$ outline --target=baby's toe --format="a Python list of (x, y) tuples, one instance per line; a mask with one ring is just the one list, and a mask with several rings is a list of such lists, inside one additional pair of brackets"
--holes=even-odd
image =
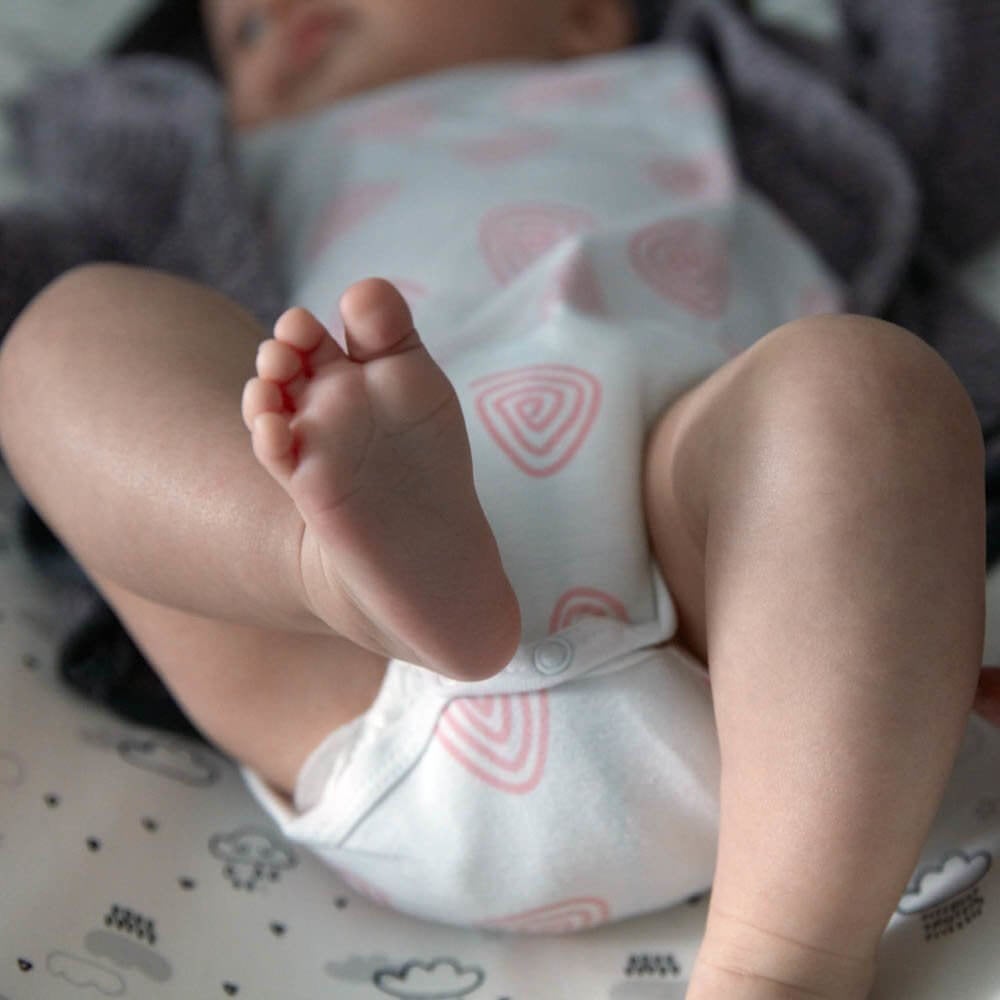
[(257, 415), (252, 424), (252, 440), (253, 452), (260, 463), (275, 477), (281, 479), (290, 474), (294, 466), (296, 457), (295, 438), (288, 418), (279, 413), (265, 412)]
[(346, 331), (346, 339), (352, 360), (362, 362), (389, 355), (418, 343), (411, 312), (401, 293), (386, 279), (370, 278), (354, 283), (341, 297), (340, 308)]
[(265, 413), (280, 413), (285, 409), (284, 396), (280, 387), (274, 382), (259, 378), (254, 378), (247, 382), (243, 391), (241, 406), (241, 412), (244, 423), (248, 430), (252, 430), (256, 416)]
[(256, 358), (256, 370), (260, 378), (282, 385), (289, 383), (302, 372), (302, 354), (289, 345), (273, 338), (260, 343)]
[(329, 337), (328, 331), (312, 313), (301, 307), (294, 307), (285, 311), (276, 322), (274, 329), (275, 338), (298, 351), (309, 352), (314, 350)]

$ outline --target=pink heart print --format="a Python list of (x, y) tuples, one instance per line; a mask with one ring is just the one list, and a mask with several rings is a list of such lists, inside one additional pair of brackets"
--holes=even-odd
[(649, 162), (646, 167), (646, 174), (659, 188), (676, 197), (719, 203), (733, 193), (735, 179), (729, 158), (721, 152), (711, 151), (696, 157), (685, 158), (669, 157), (659, 157)]
[(708, 85), (700, 82), (687, 81), (671, 95), (670, 103), (672, 108), (679, 110), (710, 110), (718, 107), (718, 102), (715, 94)]
[(338, 129), (338, 133), (352, 140), (378, 139), (383, 140), (409, 137), (419, 132), (432, 121), (436, 113), (435, 105), (428, 99), (410, 95), (389, 99), (385, 98), (362, 107), (350, 122)]
[(597, 897), (577, 897), (509, 916), (484, 922), (483, 927), (513, 931), (522, 933), (549, 934), (571, 933), (600, 925), (611, 920), (611, 908), (605, 900)]
[(552, 71), (544, 70), (535, 74), (512, 90), (508, 106), (515, 111), (531, 111), (569, 105), (588, 105), (606, 100), (614, 93), (614, 86), (611, 80), (601, 72), (584, 69), (568, 72), (564, 67)]
[(623, 603), (612, 595), (597, 588), (587, 587), (577, 587), (568, 591), (560, 597), (550, 617), (548, 633), (553, 634), (572, 625), (575, 621), (584, 616), (593, 616), (617, 619), (623, 622), (629, 622), (628, 613)]
[(544, 772), (548, 753), (549, 729), (549, 712), (548, 693), (544, 691), (519, 694), (457, 698), (451, 701), (439, 719), (436, 734), (437, 741), (457, 762), (482, 781), (501, 792), (526, 795), (538, 786)]
[(607, 315), (608, 310), (595, 268), (583, 248), (575, 248), (559, 267), (546, 288), (541, 301), (541, 314), (543, 319), (548, 319), (559, 304), (564, 303), (582, 313), (592, 315)]
[(480, 244), (484, 258), (498, 282), (505, 286), (565, 239), (589, 230), (595, 226), (595, 218), (591, 213), (574, 207), (554, 204), (517, 204), (500, 206), (486, 213), (480, 224)]
[(484, 167), (489, 167), (506, 164), (527, 158), (554, 145), (555, 137), (551, 132), (536, 128), (524, 128), (511, 130), (461, 143), (456, 148), (457, 155), (468, 162)]
[(573, 366), (552, 364), (527, 366), (490, 375), (473, 381), (475, 408), (488, 433), (520, 470), (530, 476), (542, 478), (556, 474), (570, 462), (584, 443), (600, 409), (602, 391), (600, 382), (588, 372)]
[(727, 307), (729, 294), (729, 265), (727, 244), (722, 234), (712, 226), (696, 220), (680, 218), (660, 220), (634, 233), (629, 245), (629, 256), (634, 269), (643, 281), (664, 299), (698, 317), (709, 320), (720, 318)]

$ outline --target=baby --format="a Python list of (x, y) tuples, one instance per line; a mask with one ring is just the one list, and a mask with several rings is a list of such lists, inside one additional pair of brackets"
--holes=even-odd
[[(984, 591), (983, 440), (970, 400), (944, 361), (915, 335), (870, 317), (808, 313), (836, 291), (805, 243), (733, 178), (721, 120), (696, 60), (669, 47), (634, 48), (637, 12), (624, 0), (210, 0), (204, 10), (253, 186), (273, 192), (268, 219), (285, 251), (296, 302), (268, 337), (237, 305), (194, 283), (139, 269), (91, 265), (57, 280), (22, 313), (0, 352), (0, 440), (13, 475), (102, 591), (196, 725), (243, 764), (251, 787), (278, 822), (377, 899), (432, 918), (529, 931), (588, 925), (673, 903), (713, 883), (708, 922), (688, 998), (865, 997), (873, 984), (879, 939), (912, 873), (964, 733), (981, 663)], [(318, 213), (318, 185), (342, 194)]]

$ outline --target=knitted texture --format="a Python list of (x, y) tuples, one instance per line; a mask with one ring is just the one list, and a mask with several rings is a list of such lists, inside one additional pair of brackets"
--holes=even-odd
[[(111, 259), (152, 267), (204, 282), (244, 305), (264, 323), (271, 324), (282, 308), (282, 292), (275, 279), (260, 226), (255, 223), (236, 171), (220, 92), (211, 78), (188, 64), (163, 58), (136, 55), (46, 77), (32, 90), (12, 103), (7, 111), (23, 170), (36, 182), (38, 199), (48, 210), (35, 213), (39, 224), (33, 240), (51, 247), (35, 265), (21, 253), (17, 269), (25, 285), (19, 295), (7, 288), (4, 300), (22, 305), (51, 278), (56, 259), (71, 265), (86, 259)], [(3, 234), (19, 225), (18, 219), (0, 215), (0, 248), (16, 237)]]
[(82, 220), (50, 204), (34, 203), (8, 208), (0, 217), (0, 337), (7, 331), (29, 300), (55, 278), (74, 267), (96, 260), (118, 260), (121, 256), (107, 235), (89, 226)]
[(721, 79), (740, 165), (747, 180), (766, 195), (815, 243), (822, 255), (847, 284), (849, 309), (866, 313), (878, 313), (895, 293), (918, 237), (920, 205), (916, 181), (898, 144), (875, 120), (854, 105), (823, 75), (810, 71), (806, 64), (757, 31), (750, 18), (723, 0), (674, 0), (667, 24), (667, 36), (697, 48), (707, 55)]
[(856, 97), (872, 117), (893, 134), (906, 154), (918, 180), (924, 203), (923, 226), (939, 248), (958, 261), (986, 248), (1000, 233), (1000, 201), (993, 192), (1000, 174), (1000, 4), (993, 0), (843, 0), (847, 40), (846, 51), (855, 57), (851, 75), (857, 83)]

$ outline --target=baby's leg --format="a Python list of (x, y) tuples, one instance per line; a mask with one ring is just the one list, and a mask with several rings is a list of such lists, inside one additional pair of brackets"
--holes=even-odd
[[(517, 609), (469, 478), (461, 497), (450, 496), (441, 534), (451, 543), (425, 571), (429, 581), (474, 574), (447, 597), (450, 611), (473, 625), (443, 638), (395, 632), (392, 546), (382, 545), (381, 561), (360, 584), (355, 539), (343, 539), (353, 561), (347, 571), (336, 565), (335, 538), (315, 539), (288, 491), (255, 458), (240, 412), (241, 394), (255, 367), (272, 365), (275, 346), (241, 308), (193, 283), (135, 269), (102, 266), (75, 271), (45, 291), (15, 324), (0, 352), (0, 435), (6, 460), (26, 493), (104, 592), (189, 712), (209, 735), (237, 755), (267, 727), (274, 741), (296, 723), (295, 705), (315, 721), (320, 690), (329, 697), (326, 720), (335, 723), (369, 703), (387, 656), (405, 654), (420, 643), (440, 654), (438, 666), (468, 677), (483, 676), (503, 666), (517, 640)], [(367, 395), (348, 385), (353, 404), (397, 403), (400, 424), (406, 420), (407, 395), (422, 397), (412, 370), (439, 375), (401, 311), (397, 294), (379, 282), (344, 301), (345, 318), (366, 361), (352, 366), (363, 374), (375, 362)], [(325, 374), (307, 400), (300, 385), (285, 386), (286, 395), (302, 402), (302, 420), (316, 422), (316, 405), (335, 406)], [(335, 447), (339, 437), (324, 425), (306, 433), (302, 458), (327, 471), (330, 464), (312, 445)], [(461, 422), (438, 427), (433, 462), (453, 460), (448, 443), (468, 447)], [(477, 605), (492, 601), (508, 611), (498, 630), (475, 629)], [(415, 456), (396, 494), (401, 507), (412, 501), (425, 468)], [(381, 572), (389, 600), (377, 621), (356, 591), (378, 592)], [(280, 689), (289, 711), (267, 720), (260, 691)], [(473, 533), (479, 516), (485, 533), (470, 554), (457, 528)], [(340, 410), (341, 432), (353, 442), (358, 436), (352, 410)], [(450, 385), (437, 384), (441, 414), (451, 413)], [(387, 356), (405, 339), (407, 371)], [(258, 713), (237, 696), (253, 690)], [(350, 493), (353, 485), (340, 479), (326, 486)], [(333, 359), (338, 370), (354, 364), (341, 356)], [(375, 436), (365, 411), (364, 433)]]
[(957, 380), (933, 350), (903, 330), (874, 320), (830, 316), (801, 321), (775, 331), (681, 399), (653, 432), (647, 466), (647, 509), (654, 546), (679, 607), (681, 638), (709, 665), (722, 757), (720, 845), (707, 929), (688, 995), (692, 1000), (791, 997), (862, 998), (870, 989), (877, 944), (913, 870), (957, 752), (975, 692), (982, 651), (984, 588), (984, 496), (981, 434), (971, 404)]

